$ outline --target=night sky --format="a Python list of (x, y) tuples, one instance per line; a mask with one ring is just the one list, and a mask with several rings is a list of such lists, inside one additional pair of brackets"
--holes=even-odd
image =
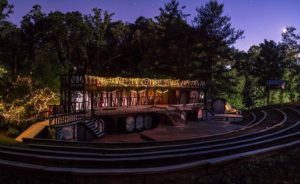
[[(271, 39), (280, 42), (282, 29), (287, 26), (293, 26), (297, 28), (297, 32), (300, 32), (300, 0), (218, 0), (225, 4), (225, 14), (230, 16), (232, 19), (232, 25), (236, 28), (241, 29), (245, 31), (245, 38), (237, 42), (235, 46), (242, 50), (247, 50), (252, 45), (261, 43), (265, 39)], [(140, 16), (144, 16), (148, 18), (153, 17), (159, 14), (159, 7), (162, 7), (165, 2), (169, 0), (9, 0), (9, 2), (15, 6), (14, 13), (10, 18), (10, 20), (18, 25), (23, 15), (30, 11), (31, 7), (35, 4), (40, 4), (44, 12), (57, 11), (67, 12), (68, 11), (79, 11), (85, 14), (90, 14), (92, 9), (96, 7), (116, 13), (113, 18), (115, 20), (121, 20), (129, 22), (134, 22), (135, 19)], [(188, 20), (190, 23), (195, 14), (196, 7), (199, 7), (204, 4), (208, 0), (179, 0), (180, 4), (186, 6), (185, 13), (191, 14)]]

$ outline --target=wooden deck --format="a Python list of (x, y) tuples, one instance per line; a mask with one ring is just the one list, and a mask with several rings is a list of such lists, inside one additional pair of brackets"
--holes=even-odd
[(187, 111), (191, 110), (195, 107), (197, 107), (197, 104), (188, 104), (186, 105), (181, 104), (177, 105), (144, 105), (134, 106), (122, 107), (108, 108), (104, 108), (95, 110), (95, 115), (100, 116), (117, 115), (126, 114), (145, 113), (149, 112), (150, 113), (154, 113), (152, 112), (159, 113), (165, 113), (167, 112), (180, 110), (181, 111)]
[(127, 134), (111, 135), (105, 135), (103, 138), (94, 140), (93, 142), (106, 143), (135, 143), (139, 142), (158, 141), (173, 141), (185, 139), (189, 139), (202, 137), (217, 134), (228, 132), (240, 129), (244, 126), (232, 124), (228, 122), (203, 121), (201, 122), (189, 122), (185, 127), (180, 129), (172, 126), (163, 125), (159, 125), (158, 127), (154, 129), (141, 132)]

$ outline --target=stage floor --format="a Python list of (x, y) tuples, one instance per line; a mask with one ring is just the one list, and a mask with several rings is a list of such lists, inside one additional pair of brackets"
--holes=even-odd
[(108, 116), (124, 114), (131, 114), (144, 112), (145, 113), (153, 112), (158, 113), (164, 113), (167, 111), (173, 111), (178, 110), (185, 111), (189, 111), (196, 107), (201, 107), (201, 104), (197, 103), (198, 104), (189, 104), (183, 105), (185, 104), (169, 105), (161, 105), (163, 104), (157, 105), (143, 105), (119, 107), (115, 107), (103, 108), (95, 110), (95, 115), (100, 116)]
[(210, 121), (199, 121), (197, 122), (190, 122), (183, 127), (179, 128), (167, 125), (160, 125), (154, 129), (146, 131), (141, 132), (124, 134), (114, 135), (105, 135), (103, 138), (94, 140), (93, 142), (106, 143), (124, 143), (131, 142), (129, 143), (138, 142), (161, 141), (169, 141), (187, 139), (195, 138), (217, 134), (228, 132), (242, 128), (243, 126), (232, 124), (228, 122)]

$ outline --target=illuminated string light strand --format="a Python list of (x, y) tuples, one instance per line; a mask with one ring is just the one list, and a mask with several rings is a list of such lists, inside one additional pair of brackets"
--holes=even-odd
[(131, 78), (111, 77), (104, 77), (90, 76), (86, 75), (85, 78), (87, 86), (106, 87), (118, 87), (122, 86), (127, 87), (180, 87), (199, 87), (204, 85), (204, 81), (199, 82), (198, 80), (184, 80), (164, 79), (158, 79), (138, 78)]
[(168, 90), (163, 91), (157, 90), (158, 93), (163, 94), (168, 92)]

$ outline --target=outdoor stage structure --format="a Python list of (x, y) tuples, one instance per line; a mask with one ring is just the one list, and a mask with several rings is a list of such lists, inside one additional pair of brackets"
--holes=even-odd
[(196, 80), (160, 79), (138, 78), (106, 77), (102, 77), (87, 75), (66, 75), (61, 77), (60, 100), (60, 106), (50, 106), (50, 125), (56, 129), (56, 139), (81, 140), (89, 140), (95, 138), (99, 138), (106, 133), (125, 133), (146, 130), (153, 128), (160, 122), (168, 122), (174, 125), (183, 124), (188, 117), (187, 115), (203, 106), (206, 97), (205, 90), (205, 82)]

